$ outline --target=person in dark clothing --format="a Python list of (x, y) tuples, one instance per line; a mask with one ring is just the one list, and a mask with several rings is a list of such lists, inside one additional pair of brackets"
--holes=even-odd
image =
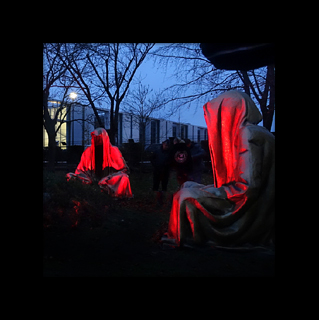
[(185, 139), (185, 143), (188, 148), (190, 149), (193, 165), (192, 171), (188, 174), (187, 180), (196, 182), (200, 184), (202, 183), (201, 181), (201, 177), (204, 167), (203, 157), (204, 157), (206, 153), (201, 147), (199, 144), (193, 142), (189, 139)]
[[(163, 204), (163, 200), (166, 190), (167, 192), (167, 187), (169, 178), (170, 168), (170, 161), (169, 144), (169, 140), (162, 141), (162, 146), (152, 154), (151, 159), (151, 163), (153, 166), (153, 189), (156, 193), (157, 205), (160, 206)], [(161, 191), (159, 191), (159, 186), (161, 182)]]
[(186, 145), (184, 141), (182, 142), (178, 142), (173, 145), (170, 156), (171, 160), (171, 167), (176, 171), (177, 179), (179, 186), (180, 186), (185, 182), (188, 180), (188, 176), (192, 171), (193, 164), (191, 155), (190, 150)]

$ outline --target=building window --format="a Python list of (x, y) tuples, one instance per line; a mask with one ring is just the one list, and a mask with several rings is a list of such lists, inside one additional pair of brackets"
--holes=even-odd
[(159, 143), (159, 127), (160, 121), (158, 120), (152, 120), (151, 123), (151, 144), (155, 143)]
[[(56, 139), (56, 145), (62, 149), (66, 149), (67, 142), (66, 131), (66, 116), (67, 108), (61, 106), (61, 101), (49, 100), (48, 103), (48, 109), (51, 119), (53, 119), (56, 115), (58, 108), (62, 108), (60, 113), (59, 114), (56, 125), (55, 124), (55, 129), (59, 129), (56, 134), (55, 141)], [(48, 135), (43, 125), (43, 147), (48, 147), (49, 142), (48, 137)], [(62, 125), (61, 121), (63, 121)]]
[(173, 137), (177, 137), (177, 125), (175, 124), (173, 124)]
[(188, 138), (188, 126), (186, 125), (181, 125), (181, 139), (185, 139)]

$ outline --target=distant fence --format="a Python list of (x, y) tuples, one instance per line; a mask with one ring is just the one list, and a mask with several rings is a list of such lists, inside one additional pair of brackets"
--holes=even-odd
[[(56, 147), (55, 167), (56, 169), (65, 170), (69, 170), (70, 172), (74, 171), (80, 161), (84, 148), (83, 146), (70, 146), (66, 149), (61, 149), (60, 147)], [(43, 167), (46, 167), (48, 165), (49, 157), (49, 153), (48, 148), (43, 148)]]

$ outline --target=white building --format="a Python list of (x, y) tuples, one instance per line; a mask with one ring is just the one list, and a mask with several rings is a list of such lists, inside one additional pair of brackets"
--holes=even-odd
[[(95, 116), (91, 107), (86, 107), (75, 103), (63, 109), (59, 117), (57, 126), (60, 124), (61, 119), (64, 121), (57, 133), (56, 141), (58, 146), (65, 150), (69, 146), (87, 146), (91, 144), (91, 133), (95, 128), (99, 126)], [(145, 125), (145, 147), (155, 143), (159, 143), (171, 137), (179, 137), (183, 139), (189, 138), (191, 140), (198, 143), (203, 140), (207, 140), (207, 128), (193, 125), (186, 123), (182, 123), (161, 119), (150, 118)], [(142, 131), (143, 126), (139, 124), (139, 119), (134, 115), (127, 113), (119, 113), (118, 134), (118, 144), (119, 146), (131, 139), (135, 142), (140, 142), (142, 138)], [(105, 109), (98, 109), (99, 116), (104, 123), (105, 130), (110, 128), (110, 111)], [(60, 107), (60, 101), (49, 100), (50, 113), (53, 118), (57, 108)], [(43, 126), (43, 146), (48, 147), (48, 139), (46, 131)]]

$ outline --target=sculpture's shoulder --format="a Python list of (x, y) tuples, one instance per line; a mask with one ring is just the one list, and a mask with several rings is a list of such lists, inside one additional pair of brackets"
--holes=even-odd
[(263, 145), (267, 144), (270, 147), (274, 147), (275, 143), (275, 136), (265, 128), (261, 126), (255, 125), (247, 125), (244, 130), (247, 130), (248, 142), (257, 145)]

